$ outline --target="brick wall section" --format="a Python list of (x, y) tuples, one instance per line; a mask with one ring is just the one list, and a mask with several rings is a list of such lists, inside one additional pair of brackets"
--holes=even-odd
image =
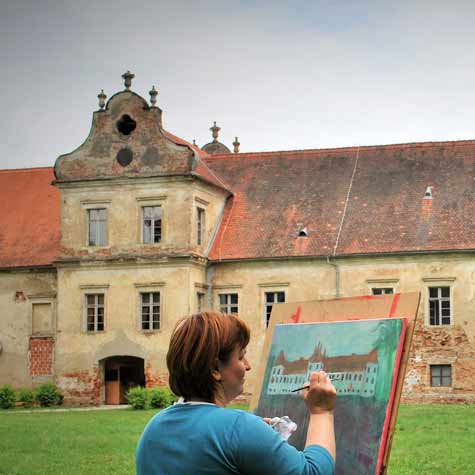
[(57, 383), (64, 395), (64, 403), (67, 405), (97, 405), (101, 404), (101, 389), (103, 385), (102, 371), (99, 365), (95, 365), (90, 371), (86, 370), (82, 370), (66, 373), (57, 378)]
[(49, 375), (53, 375), (53, 365), (54, 343), (53, 337), (30, 337), (29, 354), (29, 371), (32, 376)]
[(168, 386), (168, 373), (162, 373), (154, 372), (151, 364), (150, 360), (147, 360), (145, 366), (144, 370), (145, 374), (145, 384), (147, 388), (159, 387)]
[[(475, 345), (470, 340), (465, 328), (461, 325), (429, 327), (422, 324), (422, 319), (418, 319), (415, 330), (413, 343), (408, 365), (402, 397), (402, 403), (475, 403), (475, 380), (473, 376), (475, 372)], [(449, 363), (452, 367), (452, 385), (448, 387), (431, 387), (430, 378), (430, 365), (439, 365)]]

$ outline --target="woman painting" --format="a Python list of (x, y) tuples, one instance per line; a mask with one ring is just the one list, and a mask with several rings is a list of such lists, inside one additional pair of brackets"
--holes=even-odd
[(310, 413), (305, 450), (299, 451), (287, 443), (261, 418), (241, 410), (225, 409), (229, 402), (242, 393), (246, 372), (251, 369), (246, 356), (246, 348), (249, 342), (250, 331), (245, 321), (236, 316), (210, 312), (204, 312), (181, 319), (173, 331), (167, 356), (170, 388), (181, 398), (177, 403), (154, 416), (145, 428), (137, 448), (137, 475), (144, 475), (237, 475), (330, 475), (334, 473), (335, 447), (333, 412), (336, 395), (335, 389), (324, 372), (311, 373), (308, 389), (302, 390), (302, 397)]

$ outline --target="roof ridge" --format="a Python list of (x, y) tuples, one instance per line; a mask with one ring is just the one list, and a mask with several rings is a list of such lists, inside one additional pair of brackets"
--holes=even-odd
[[(231, 189), (231, 187), (227, 184), (207, 165), (201, 157), (199, 157), (199, 161), (203, 162), (202, 163), (215, 179), (228, 191), (232, 190)], [(196, 169), (195, 167), (195, 169), (194, 172)]]
[(230, 157), (238, 159), (238, 158), (243, 156), (250, 157), (261, 157), (285, 154), (291, 153), (308, 154), (319, 152), (324, 153), (328, 152), (365, 150), (372, 149), (412, 148), (417, 147), (428, 148), (437, 145), (475, 145), (475, 139), (465, 139), (463, 140), (459, 140), (412, 142), (408, 142), (389, 144), (363, 145), (357, 145), (338, 147), (317, 148), (307, 149), (282, 150), (258, 152), (242, 152), (235, 154), (231, 153), (227, 154), (214, 154), (204, 158), (207, 160), (217, 158), (226, 158)]
[(40, 167), (22, 168), (2, 169), (0, 169), (0, 173), (20, 172), (26, 172), (40, 170), (54, 170), (54, 166), (50, 166), (48, 167)]

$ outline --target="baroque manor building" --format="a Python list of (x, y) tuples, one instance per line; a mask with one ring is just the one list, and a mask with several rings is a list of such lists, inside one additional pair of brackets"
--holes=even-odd
[(0, 170), (0, 383), (23, 387), (51, 380), (62, 388), (67, 402), (89, 404), (122, 402), (129, 386), (167, 384), (165, 357), (170, 333), (179, 317), (207, 308), (238, 313), (251, 325), (252, 337), (249, 354), (253, 369), (247, 379), (246, 392), (252, 392), (270, 311), (275, 303), (305, 301), (348, 296), (421, 291), (422, 298), (403, 396), (405, 401), (475, 401), (475, 140), (255, 153), (240, 153), (237, 137), (233, 153), (218, 141), (219, 126), (212, 126), (213, 140), (201, 149), (165, 131), (155, 89), (150, 90), (150, 103), (130, 90), (133, 74), (125, 73), (125, 89), (108, 99), (101, 93), (88, 138), (75, 150), (58, 157), (53, 168)]

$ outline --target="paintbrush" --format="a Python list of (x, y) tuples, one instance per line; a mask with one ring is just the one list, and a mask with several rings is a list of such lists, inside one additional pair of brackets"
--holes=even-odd
[(292, 390), (289, 392), (297, 392), (305, 389), (309, 389), (310, 387), (310, 385), (305, 385), (307, 386), (303, 386), (303, 387)]

